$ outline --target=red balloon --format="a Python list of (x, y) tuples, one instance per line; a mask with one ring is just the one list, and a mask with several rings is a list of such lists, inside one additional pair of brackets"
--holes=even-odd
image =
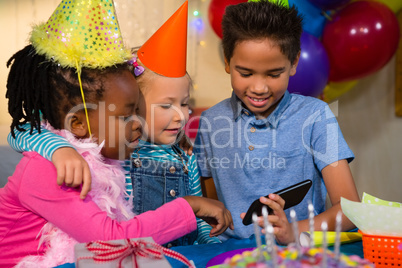
[(247, 2), (247, 0), (212, 0), (210, 3), (208, 13), (208, 17), (210, 24), (212, 27), (215, 33), (221, 38), (222, 38), (222, 29), (221, 25), (222, 19), (226, 6), (231, 5), (235, 5), (240, 3)]
[(399, 39), (399, 28), (397, 19), (393, 12), (385, 5), (381, 3), (372, 1), (357, 1), (348, 5), (337, 13), (334, 18), (325, 25), (322, 38), (322, 42), (328, 54), (330, 63), (330, 70), (329, 81), (339, 82), (357, 79), (364, 77), (379, 70), (389, 61), (396, 51)]

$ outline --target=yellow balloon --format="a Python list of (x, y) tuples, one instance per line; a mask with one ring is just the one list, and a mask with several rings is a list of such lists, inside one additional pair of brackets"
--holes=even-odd
[(402, 1), (400, 0), (367, 0), (369, 1), (373, 1), (382, 3), (389, 7), (394, 13), (396, 13), (400, 10), (402, 9)]
[(342, 95), (352, 89), (358, 82), (358, 80), (354, 80), (350, 81), (342, 82), (337, 83), (331, 82), (325, 87), (322, 93), (321, 97), (325, 102), (329, 103), (337, 99)]

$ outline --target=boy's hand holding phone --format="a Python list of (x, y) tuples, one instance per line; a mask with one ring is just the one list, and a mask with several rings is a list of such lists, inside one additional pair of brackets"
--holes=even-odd
[[(298, 204), (302, 201), (309, 190), (311, 188), (312, 182), (311, 180), (307, 180), (300, 182), (293, 185), (285, 188), (272, 194), (279, 195), (284, 202), (283, 209), (284, 210), (288, 208), (292, 207)], [(247, 212), (243, 218), (243, 224), (248, 225), (252, 223), (252, 215), (255, 211), (258, 217), (262, 215), (262, 208), (264, 205), (258, 198), (250, 206)], [(269, 206), (267, 207), (269, 214), (272, 214), (272, 210)]]
[[(272, 210), (272, 214), (269, 214), (268, 219), (271, 224), (272, 224), (275, 237), (276, 241), (280, 244), (285, 245), (295, 241), (292, 225), (287, 219), (286, 215), (283, 208), (284, 208), (285, 201), (277, 194), (271, 194), (267, 197), (260, 197), (259, 201), (263, 204), (268, 206)], [(258, 225), (262, 228), (262, 232), (265, 233), (264, 226), (264, 221), (261, 215), (258, 219)], [(244, 220), (246, 213), (241, 213), (240, 217)]]
[[(285, 204), (285, 200), (281, 198), (281, 196), (277, 194), (271, 194), (267, 197), (261, 197), (260, 200), (263, 204), (267, 205), (273, 210), (273, 214), (268, 216), (269, 222), (273, 225), (274, 229), (274, 233), (276, 240), (279, 244), (286, 245), (289, 243), (294, 242), (295, 240), (292, 224), (288, 220), (286, 215), (284, 211)], [(263, 220), (262, 217), (259, 217), (259, 226), (264, 228)]]
[[(242, 213), (241, 216), (244, 225), (248, 225), (252, 223), (252, 214), (255, 213), (259, 216), (262, 215), (262, 207), (267, 206), (269, 214), (268, 219), (274, 227), (274, 234), (278, 243), (283, 244), (287, 244), (295, 241), (292, 224), (290, 224), (284, 211), (286, 209), (294, 206), (298, 204), (302, 201), (312, 185), (312, 180), (305, 180), (266, 196), (261, 197), (253, 202), (246, 213)], [(264, 228), (263, 219), (259, 217), (259, 221), (258, 223), (260, 227)]]

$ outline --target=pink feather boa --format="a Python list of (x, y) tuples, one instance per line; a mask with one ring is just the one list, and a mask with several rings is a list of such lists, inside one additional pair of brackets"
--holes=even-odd
[[(127, 195), (125, 189), (125, 174), (123, 169), (118, 161), (104, 158), (100, 153), (104, 143), (99, 145), (95, 143), (90, 139), (84, 139), (80, 140), (74, 137), (72, 133), (66, 130), (55, 130), (48, 123), (45, 128), (61, 136), (65, 137), (68, 141), (82, 156), (87, 162), (91, 171), (92, 181), (91, 190), (88, 195), (99, 207), (102, 210), (107, 212), (108, 216), (119, 221), (127, 220), (134, 217), (133, 208), (131, 200), (126, 200)], [(28, 256), (22, 259), (15, 267), (22, 268), (27, 268), (31, 267), (40, 268), (54, 267), (66, 263), (74, 262), (74, 245), (78, 243), (77, 241), (49, 222), (44, 225), (39, 235), (40, 239), (38, 248), (43, 245), (46, 247), (45, 254), (41, 256)]]

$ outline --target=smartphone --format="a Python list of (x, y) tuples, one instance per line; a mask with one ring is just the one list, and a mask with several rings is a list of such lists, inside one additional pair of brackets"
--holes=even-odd
[[(274, 193), (281, 196), (285, 201), (284, 210), (294, 206), (298, 204), (302, 201), (309, 190), (311, 188), (312, 182), (311, 180), (306, 180), (288, 187)], [(269, 207), (261, 203), (258, 198), (251, 204), (243, 220), (243, 225), (248, 225), (252, 223), (252, 215), (255, 211), (258, 217), (262, 215), (262, 206), (266, 206), (269, 214), (272, 214), (272, 209)]]

